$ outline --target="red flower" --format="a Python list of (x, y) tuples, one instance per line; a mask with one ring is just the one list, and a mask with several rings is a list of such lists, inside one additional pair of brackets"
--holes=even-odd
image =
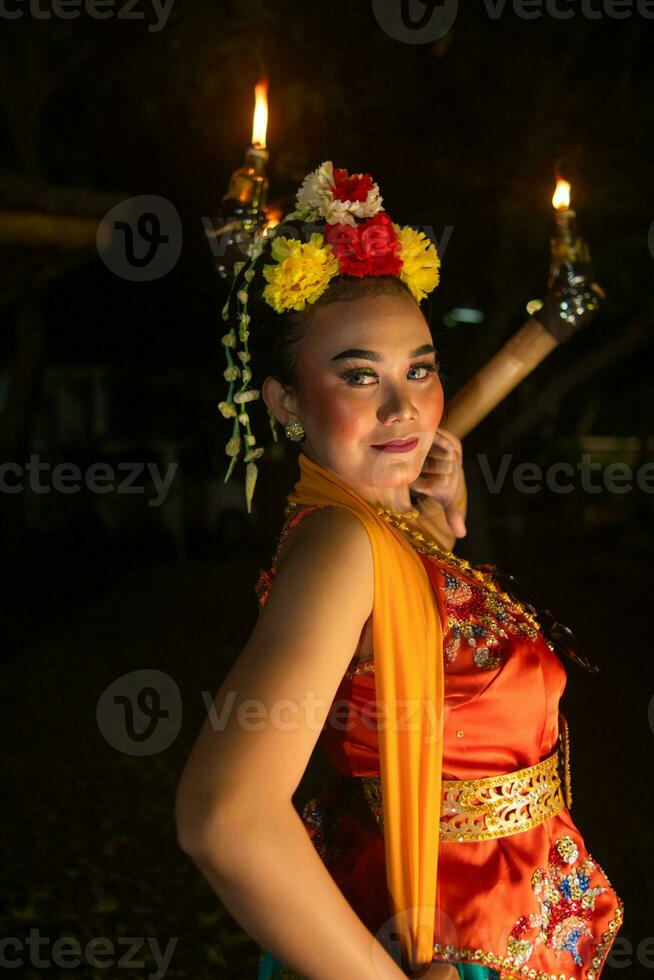
[(333, 172), (334, 178), (334, 183), (333, 190), (335, 199), (342, 201), (365, 202), (369, 192), (372, 188), (373, 184), (372, 178), (367, 174), (358, 174), (349, 176), (347, 170), (342, 168), (335, 168)]
[(339, 262), (340, 274), (358, 277), (373, 275), (398, 276), (402, 267), (401, 248), (391, 220), (386, 212), (380, 212), (372, 217), (353, 226), (343, 224), (325, 225), (324, 232), (327, 243), (331, 246)]

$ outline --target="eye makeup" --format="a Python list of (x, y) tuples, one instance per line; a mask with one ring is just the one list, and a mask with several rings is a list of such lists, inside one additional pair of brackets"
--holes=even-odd
[[(350, 384), (355, 387), (365, 387), (369, 385), (356, 383), (353, 379), (359, 376), (367, 376), (375, 378), (378, 376), (374, 370), (368, 367), (352, 369), (340, 375), (341, 378)], [(424, 369), (427, 373), (424, 377), (412, 379), (420, 382), (429, 380), (430, 375), (437, 373), (440, 367), (440, 362), (437, 360), (433, 362), (421, 362), (411, 365), (409, 370), (420, 369)]]

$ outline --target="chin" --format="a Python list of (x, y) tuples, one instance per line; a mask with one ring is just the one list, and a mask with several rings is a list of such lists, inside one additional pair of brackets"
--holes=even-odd
[(374, 483), (380, 487), (393, 488), (399, 488), (411, 484), (420, 476), (421, 470), (421, 466), (417, 466), (414, 461), (402, 460), (398, 460), (396, 456), (389, 454), (389, 460), (385, 461), (385, 465), (375, 467), (373, 478)]

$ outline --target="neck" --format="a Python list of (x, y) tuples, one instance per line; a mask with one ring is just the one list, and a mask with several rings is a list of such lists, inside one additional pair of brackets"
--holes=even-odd
[[(353, 484), (349, 484), (370, 506), (388, 508), (395, 512), (404, 514), (415, 510), (410, 497), (409, 484), (397, 487), (381, 487)], [(302, 452), (308, 459), (320, 466), (325, 465), (315, 458), (308, 447), (303, 447)]]
[(372, 488), (368, 487), (360, 488), (356, 488), (362, 497), (374, 507), (384, 507), (396, 512), (401, 513), (412, 511), (414, 507), (411, 501), (408, 486), (393, 488)]

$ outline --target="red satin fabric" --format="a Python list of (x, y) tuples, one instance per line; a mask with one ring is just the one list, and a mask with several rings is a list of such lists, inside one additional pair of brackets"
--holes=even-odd
[[(621, 920), (621, 902), (599, 865), (589, 856), (580, 833), (566, 808), (533, 829), (510, 836), (482, 842), (441, 842), (439, 853), (435, 960), (443, 958), (441, 946), (451, 945), (450, 957), (461, 962), (482, 962), (498, 970), (503, 980), (524, 975), (539, 980), (593, 980), (599, 976)], [(461, 779), (503, 774), (535, 764), (551, 754), (557, 744), (559, 700), (566, 685), (565, 669), (540, 633), (493, 598), (490, 616), (485, 592), (465, 574), (431, 556), (420, 555), (432, 585), (444, 629), (445, 704), (443, 779)], [(346, 806), (336, 778), (334, 786), (304, 806), (302, 818), (326, 866), (356, 912), (372, 932), (382, 935), (390, 914), (386, 899), (384, 844), (381, 832)], [(374, 670), (352, 662), (340, 685), (319, 740), (336, 776), (379, 776)], [(262, 606), (274, 576), (274, 569), (261, 575), (256, 591)], [(295, 516), (283, 533), (283, 538), (310, 508)]]

